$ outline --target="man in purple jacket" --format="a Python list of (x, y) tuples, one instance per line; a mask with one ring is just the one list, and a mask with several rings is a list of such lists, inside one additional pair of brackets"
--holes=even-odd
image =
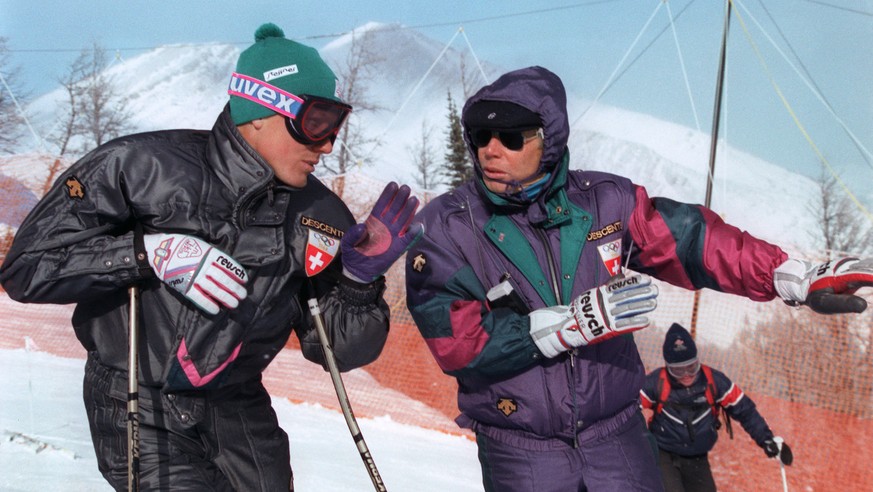
[(464, 136), (474, 162), (476, 178), (428, 204), (416, 218), (425, 224), (426, 235), (407, 255), (407, 305), (441, 369), (458, 380), (459, 425), (475, 431), (486, 491), (604, 491), (663, 490), (637, 399), (646, 374), (632, 336), (621, 336), (649, 326), (646, 314), (656, 307), (657, 288), (650, 277), (691, 289), (708, 288), (763, 301), (779, 296), (790, 304), (806, 304), (820, 312), (859, 312), (867, 305), (852, 293), (859, 287), (873, 285), (873, 261), (843, 257), (818, 266), (790, 258), (780, 249), (726, 224), (711, 210), (662, 198), (650, 198), (644, 188), (623, 177), (595, 171), (569, 171), (569, 128), (564, 87), (558, 76), (538, 66), (509, 72), (471, 97), (463, 107)]

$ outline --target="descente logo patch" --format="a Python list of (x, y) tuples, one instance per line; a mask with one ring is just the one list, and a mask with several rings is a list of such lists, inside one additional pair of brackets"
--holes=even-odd
[(269, 82), (271, 80), (289, 75), (297, 74), (299, 70), (296, 64), (292, 64), (287, 66), (281, 67), (268, 71), (264, 73), (264, 80)]
[(594, 241), (605, 237), (618, 232), (622, 231), (623, 227), (621, 221), (617, 221), (607, 225), (598, 230), (590, 231), (586, 239), (589, 241)]
[(315, 219), (307, 216), (301, 216), (300, 224), (304, 226), (337, 238), (342, 238), (344, 231)]

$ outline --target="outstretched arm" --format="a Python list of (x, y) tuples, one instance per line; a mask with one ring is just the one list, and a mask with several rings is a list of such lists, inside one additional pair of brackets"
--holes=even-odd
[(702, 206), (677, 202), (666, 198), (650, 198), (643, 187), (636, 187), (636, 206), (632, 214), (630, 228), (636, 251), (631, 268), (672, 284), (689, 289), (707, 288), (743, 296), (758, 301), (772, 300), (777, 294), (773, 284), (773, 270), (789, 258), (780, 248), (757, 238), (725, 222), (714, 212)]

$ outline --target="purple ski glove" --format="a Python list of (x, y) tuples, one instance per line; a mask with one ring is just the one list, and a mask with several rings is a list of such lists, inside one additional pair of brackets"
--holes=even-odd
[(370, 283), (386, 272), (394, 262), (420, 239), (424, 231), (423, 225), (419, 223), (410, 225), (419, 203), (418, 199), (410, 196), (411, 190), (407, 185), (399, 186), (394, 181), (387, 185), (364, 223), (352, 226), (343, 236), (341, 242), (342, 261), (345, 273), (356, 280), (366, 283)]

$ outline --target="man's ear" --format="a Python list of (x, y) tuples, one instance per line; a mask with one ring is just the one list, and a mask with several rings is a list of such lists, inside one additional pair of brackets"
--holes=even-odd
[(259, 132), (264, 126), (264, 119), (256, 119), (237, 126), (238, 130), (245, 140), (247, 140), (252, 145), (255, 140)]

